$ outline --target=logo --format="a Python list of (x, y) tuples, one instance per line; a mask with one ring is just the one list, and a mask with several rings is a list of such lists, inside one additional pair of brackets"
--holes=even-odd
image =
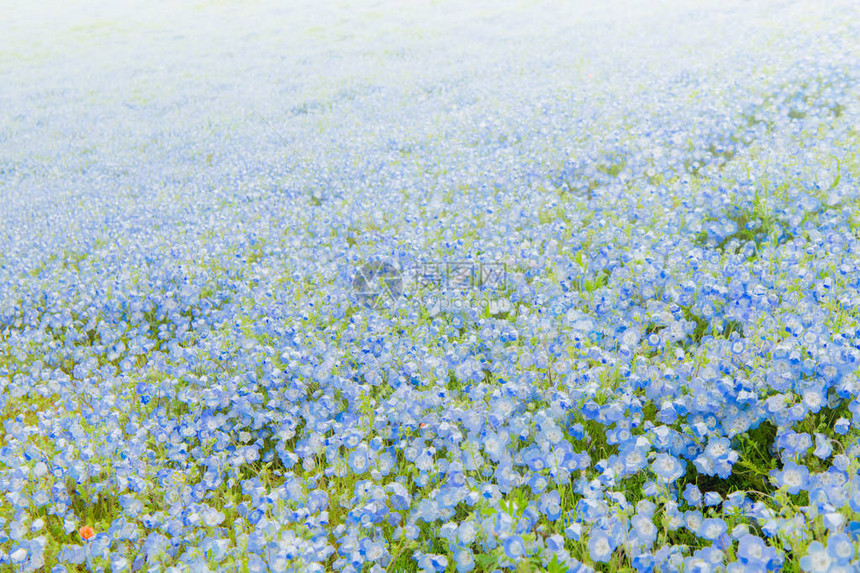
[(356, 271), (352, 284), (353, 290), (357, 297), (360, 304), (367, 308), (378, 309), (387, 304), (395, 302), (403, 295), (403, 283), (400, 271), (392, 264), (385, 262), (369, 262), (359, 267)]
[(507, 288), (507, 265), (503, 262), (449, 261), (431, 261), (417, 262), (404, 269), (384, 261), (364, 263), (357, 268), (352, 281), (352, 288), (358, 303), (364, 307), (377, 310), (408, 297), (432, 311), (461, 309), (478, 303), (474, 296), (481, 292), (487, 296), (489, 312), (493, 314), (507, 311), (510, 304), (504, 292)]

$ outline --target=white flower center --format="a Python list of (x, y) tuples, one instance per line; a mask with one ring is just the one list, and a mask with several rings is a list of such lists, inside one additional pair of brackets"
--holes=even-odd
[(721, 443), (717, 443), (712, 446), (711, 450), (714, 457), (722, 457), (727, 451), (727, 447)]

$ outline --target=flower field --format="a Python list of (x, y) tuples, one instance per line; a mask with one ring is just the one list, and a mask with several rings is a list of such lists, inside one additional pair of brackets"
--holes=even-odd
[(50, 7), (7, 2), (0, 13), (0, 571), (470, 572), (848, 572), (860, 570), (860, 16), (856, 2), (515, 2), (511, 1), (111, 3), (75, 0)]

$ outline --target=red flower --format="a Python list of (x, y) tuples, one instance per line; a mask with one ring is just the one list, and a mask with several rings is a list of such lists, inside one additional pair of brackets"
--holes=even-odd
[(94, 536), (95, 536), (95, 532), (93, 528), (89, 526), (84, 526), (79, 529), (79, 534), (84, 540), (88, 540)]

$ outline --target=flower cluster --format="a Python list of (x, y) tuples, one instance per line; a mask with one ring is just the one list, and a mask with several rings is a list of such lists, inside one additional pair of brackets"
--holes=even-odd
[[(0, 491), (0, 564), (26, 571), (500, 571), (504, 570), (753, 572), (789, 568), (824, 573), (859, 569), (860, 513), (860, 74), (857, 13), (807, 1), (786, 7), (630, 6), (623, 16), (608, 5), (557, 13), (495, 2), (421, 6), (406, 15), (356, 7), (289, 12), (264, 1), (239, 14), (228, 5), (136, 9), (133, 19), (151, 33), (86, 20), (50, 34), (71, 46), (55, 54), (48, 39), (23, 35), (29, 17), (21, 12), (0, 52), (22, 55), (12, 66), (0, 60), (4, 113), (0, 115)], [(368, 263), (393, 275), (423, 262), (472, 262), (504, 270), (504, 281), (473, 281), (440, 304), (432, 285), (356, 293), (355, 271)], [(190, 16), (230, 26), (201, 26), (191, 45), (177, 23)]]

